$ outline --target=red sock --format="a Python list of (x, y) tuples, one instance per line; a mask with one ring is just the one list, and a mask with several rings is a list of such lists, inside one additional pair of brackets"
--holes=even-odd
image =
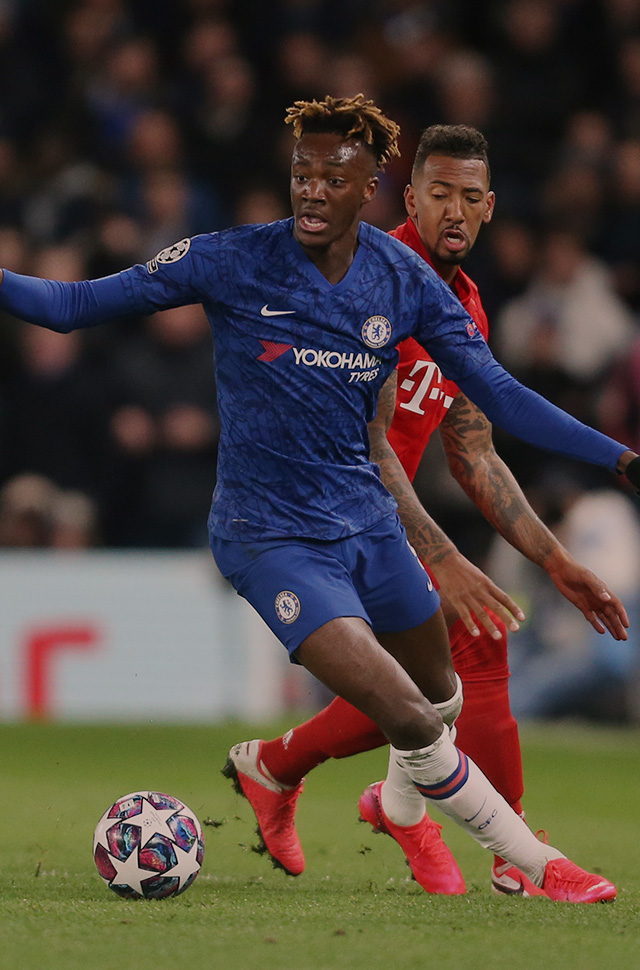
[(464, 684), (464, 700), (462, 713), (456, 722), (458, 730), (456, 745), (476, 763), (491, 782), (518, 814), (522, 811), (520, 800), (524, 792), (521, 753), (517, 724), (511, 713), (508, 698), (508, 682), (505, 677), (504, 681), (485, 682), (481, 681), (470, 681)]
[(474, 760), (494, 786), (519, 815), (523, 812), (520, 802), (524, 790), (521, 751), (517, 724), (511, 712), (508, 691), (507, 632), (501, 621), (496, 621), (502, 633), (502, 640), (496, 641), (485, 633), (475, 638), (466, 633), (461, 623), (455, 625), (451, 632), (452, 650), (454, 665), (463, 682), (464, 700), (461, 714), (455, 723), (458, 731), (456, 744)]
[[(521, 751), (517, 724), (510, 710), (508, 691), (507, 632), (503, 623), (496, 621), (502, 633), (502, 641), (496, 641), (487, 634), (476, 638), (471, 637), (460, 622), (452, 630), (452, 651), (455, 666), (463, 682), (464, 698), (462, 711), (456, 722), (458, 731), (456, 744), (472, 758), (517, 814), (524, 818), (521, 800), (524, 790)], [(498, 867), (506, 864), (504, 858), (494, 855), (494, 862)]]
[(343, 758), (387, 744), (387, 740), (374, 722), (341, 698), (337, 697), (334, 701), (309, 720), (291, 730), (281, 737), (263, 744), (261, 755), (265, 767), (276, 780), (288, 786), (295, 786), (309, 771), (330, 758)]

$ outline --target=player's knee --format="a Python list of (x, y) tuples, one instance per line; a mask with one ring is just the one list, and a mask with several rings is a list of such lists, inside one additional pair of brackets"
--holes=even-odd
[(430, 745), (441, 736), (443, 728), (443, 721), (441, 713), (424, 697), (421, 701), (415, 700), (397, 707), (394, 712), (394, 723), (387, 734), (390, 741), (393, 746), (402, 750), (413, 750)]

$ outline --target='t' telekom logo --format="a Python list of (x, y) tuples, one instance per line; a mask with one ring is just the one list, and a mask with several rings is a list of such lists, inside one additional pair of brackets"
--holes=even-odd
[(449, 408), (453, 400), (452, 396), (445, 393), (442, 387), (443, 375), (434, 361), (417, 360), (414, 364), (408, 378), (404, 379), (400, 385), (400, 389), (407, 392), (413, 392), (406, 401), (401, 401), (399, 407), (419, 415), (425, 415), (423, 404), (426, 398), (433, 401), (441, 400), (445, 409)]

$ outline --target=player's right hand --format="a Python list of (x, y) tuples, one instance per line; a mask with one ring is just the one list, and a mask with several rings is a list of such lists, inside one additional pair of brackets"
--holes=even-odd
[(441, 605), (449, 629), (459, 618), (463, 621), (468, 631), (474, 636), (480, 636), (480, 624), (484, 627), (494, 639), (501, 639), (500, 631), (486, 610), (490, 610), (503, 621), (508, 629), (515, 632), (519, 629), (519, 623), (525, 619), (525, 614), (515, 601), (499, 587), (476, 566), (464, 557), (459, 550), (448, 552), (437, 564), (429, 563), (430, 568), (434, 574), (440, 587)]

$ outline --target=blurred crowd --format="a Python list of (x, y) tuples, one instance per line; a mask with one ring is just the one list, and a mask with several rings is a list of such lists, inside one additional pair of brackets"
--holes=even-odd
[[(101, 276), (150, 258), (161, 248), (194, 233), (287, 217), (291, 131), (282, 124), (286, 107), (298, 98), (366, 94), (402, 125), (402, 158), (391, 165), (365, 218), (386, 230), (404, 220), (402, 197), (420, 131), (434, 122), (472, 124), (488, 137), (497, 211), (465, 267), (478, 283), (491, 324), (491, 344), (511, 372), (572, 413), (640, 450), (640, 0), (241, 0), (0, 0), (0, 265), (19, 272), (67, 280)], [(194, 547), (206, 544), (205, 522), (215, 475), (218, 426), (208, 326), (199, 307), (186, 308), (62, 336), (0, 316), (0, 546)], [(464, 551), (481, 561), (489, 549), (490, 533), (448, 477), (436, 447), (417, 485), (423, 500)], [(497, 432), (497, 444), (526, 489), (535, 489), (553, 462)], [(632, 507), (632, 498), (607, 477), (584, 477), (579, 488), (605, 487)]]

